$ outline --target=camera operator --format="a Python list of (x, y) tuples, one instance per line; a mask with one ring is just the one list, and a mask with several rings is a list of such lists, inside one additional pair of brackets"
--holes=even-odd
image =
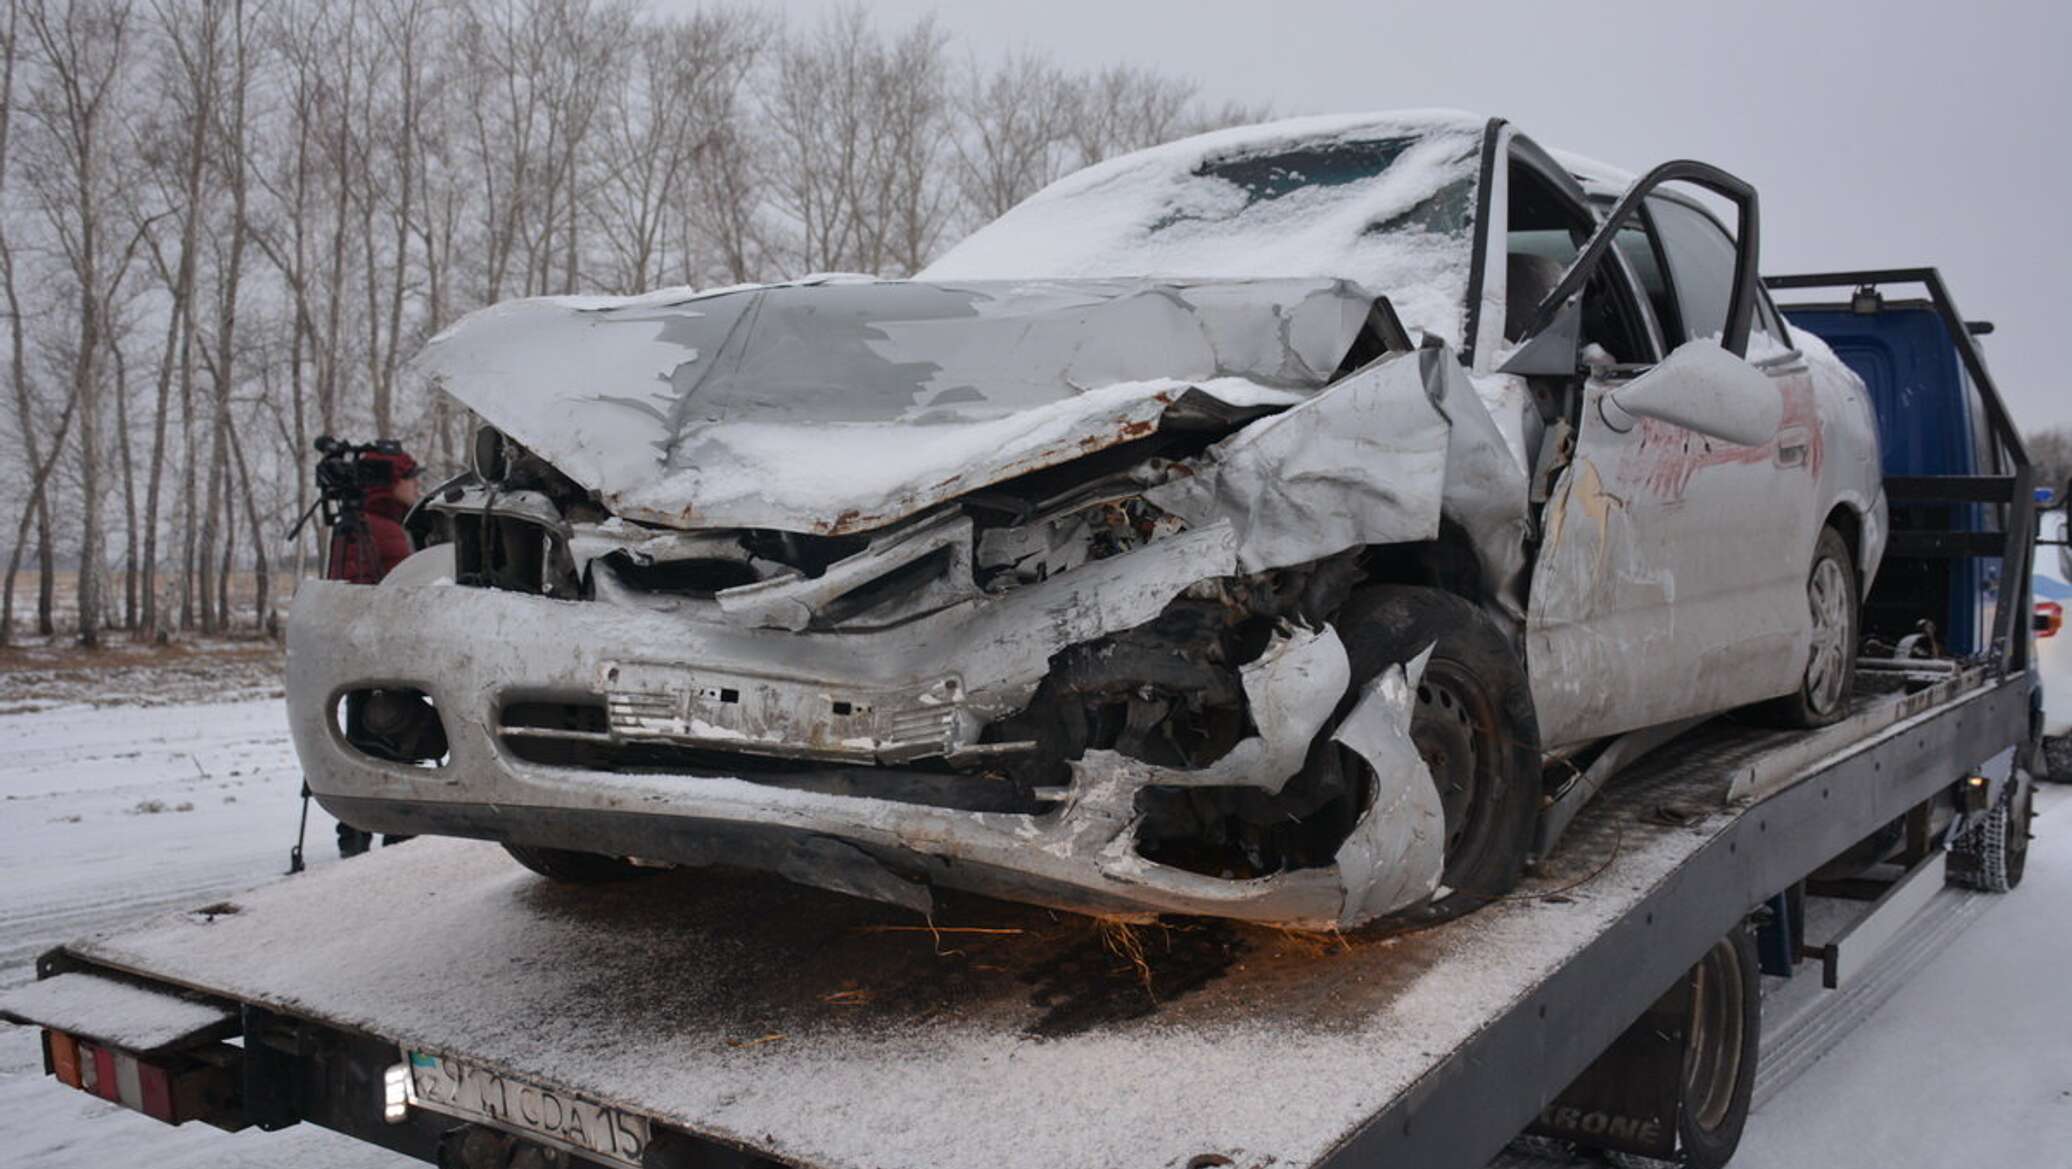
[(410, 455), (394, 444), (376, 444), (377, 448), (395, 445), (394, 451), (379, 449), (359, 454), (356, 461), (360, 498), (356, 508), (341, 507), (334, 533), (326, 579), (362, 584), (378, 584), (393, 568), (416, 549), (401, 522), (421, 496), (420, 467)]
[[(418, 464), (394, 439), (354, 445), (323, 435), (314, 444), (322, 457), (315, 470), (320, 494), (309, 515), (320, 513), (333, 530), (325, 579), (375, 586), (416, 549), (403, 521), (421, 496)], [(345, 700), (345, 736), (355, 747), (376, 757), (405, 762), (444, 755), (445, 735), (436, 713), (421, 695), (406, 690), (353, 691)], [(369, 850), (373, 834), (339, 820), (336, 833), (341, 857), (351, 857)], [(300, 836), (290, 858), (290, 872), (302, 869)], [(399, 843), (408, 836), (385, 836), (384, 845)], [(305, 825), (308, 793), (305, 785)]]

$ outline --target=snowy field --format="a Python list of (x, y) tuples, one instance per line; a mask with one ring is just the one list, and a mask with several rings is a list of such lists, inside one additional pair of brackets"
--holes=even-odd
[[(297, 820), (299, 779), (277, 696), (181, 703), (182, 684), (139, 685), (131, 700), (166, 705), (89, 706), (28, 700), (0, 712), (0, 988), (31, 979), (33, 955), (64, 940), (174, 906), (202, 905), (282, 873)], [(2038, 836), (2023, 889), (1991, 903), (1897, 995), (1753, 1120), (1737, 1168), (1824, 1165), (1839, 1169), (1984, 1162), (2009, 1165), (2063, 1164), (2072, 1142), (2072, 1013), (2052, 1006), (2072, 957), (2065, 907), (2072, 899), (2072, 828), (2072, 790), (2047, 788), (2040, 793)], [(349, 1167), (415, 1164), (314, 1127), (230, 1135), (194, 1124), (173, 1130), (45, 1079), (33, 1031), (0, 1024), (0, 1162), (10, 1166)], [(2052, 714), (2062, 726), (2072, 711), (2072, 637), (2044, 643), (2047, 675), (2062, 679)], [(312, 864), (337, 864), (330, 819), (313, 808), (308, 829)], [(264, 677), (235, 679), (233, 692), (265, 691)]]

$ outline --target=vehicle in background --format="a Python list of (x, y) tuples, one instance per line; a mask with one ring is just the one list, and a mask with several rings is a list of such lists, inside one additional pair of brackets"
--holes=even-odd
[[(1770, 278), (1767, 285), (1785, 295), (1818, 289), (1841, 297), (1785, 303), (1782, 310), (1794, 329), (1817, 334), (1862, 380), (1876, 409), (1892, 527), (1885, 567), (1863, 606), (1866, 663), (1890, 658), (1892, 670), (1904, 672), (1915, 657), (1975, 662), (2016, 648), (2030, 680), (2030, 731), (2015, 782), (1996, 796), (1989, 820), (1970, 828), (2026, 842), (2031, 812), (2030, 780), (2052, 772), (2044, 747), (2044, 693), (2033, 651), (2034, 637), (2055, 635), (2063, 613), (2054, 601), (2046, 610), (2032, 596), (2039, 508), (2057, 496), (2018, 461), (2014, 430), (1976, 339), (1994, 331), (1991, 322), (1965, 320), (1934, 269), (1901, 269)], [(1894, 288), (1919, 290), (1912, 296), (1888, 297)], [(2003, 550), (2017, 550), (2019, 562), (2007, 563)]]

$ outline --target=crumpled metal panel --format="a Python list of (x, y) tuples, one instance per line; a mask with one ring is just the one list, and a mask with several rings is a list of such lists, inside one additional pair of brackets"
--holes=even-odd
[(1225, 518), (1237, 529), (1239, 566), (1248, 573), (1304, 562), (1354, 546), (1428, 540), (1437, 535), (1448, 442), (1448, 423), (1433, 405), (1416, 355), (1406, 354), (1372, 363), (1307, 402), (1253, 423), (1213, 447), (1187, 469), (1193, 473), (1146, 492), (1147, 500), (1196, 524)]
[(1151, 784), (1188, 787), (1251, 786), (1275, 794), (1301, 769), (1314, 738), (1323, 728), (1351, 683), (1350, 663), (1341, 640), (1329, 629), (1277, 634), (1260, 657), (1240, 667), (1241, 680), (1257, 734), (1241, 740), (1215, 762), (1201, 768), (1183, 769), (1151, 764), (1111, 750), (1088, 750), (1073, 768), (1083, 778), (1094, 773), (1123, 780), (1126, 793), (1132, 800), (1137, 789)]
[(1192, 387), (1233, 405), (1298, 402), (1327, 384), (1367, 318), (1373, 295), (1345, 281), (1320, 279), (1195, 282), (1107, 279), (935, 284), (897, 280), (775, 285), (700, 295), (522, 300), (481, 309), (432, 339), (410, 368), (546, 459), (626, 518), (677, 527), (758, 527), (826, 534), (868, 530), (1008, 477), (1078, 457), (1150, 432), (1166, 406)]
[(1445, 831), (1443, 808), (1434, 781), (1409, 735), (1416, 690), (1432, 650), (1428, 647), (1408, 663), (1390, 667), (1367, 684), (1358, 702), (1334, 732), (1333, 739), (1357, 751), (1373, 769), (1376, 787), (1370, 807), (1336, 855), (1336, 866), (1347, 895), (1341, 920), (1360, 923), (1422, 901), (1435, 892), (1442, 874)]
[(1514, 623), (1523, 621), (1530, 519), (1526, 476), (1451, 350), (1435, 347), (1383, 358), (1348, 376), (1314, 398), (1247, 426), (1181, 468), (1182, 476), (1147, 492), (1146, 499), (1194, 524), (1227, 521), (1238, 531), (1238, 566), (1249, 573), (1299, 564), (1354, 547), (1431, 540), (1439, 535), (1441, 519), (1457, 523), (1470, 540), (1499, 610)]

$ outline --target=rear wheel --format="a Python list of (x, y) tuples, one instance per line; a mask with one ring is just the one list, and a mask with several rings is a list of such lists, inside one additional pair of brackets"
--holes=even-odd
[[(1433, 650), (1416, 691), (1409, 735), (1433, 777), (1444, 813), (1445, 845), (1440, 896), (1414, 915), (1439, 919), (1466, 912), (1505, 894), (1518, 882), (1529, 847), (1538, 797), (1538, 735), (1530, 693), (1522, 663), (1491, 619), (1466, 599), (1436, 589), (1402, 586), (1373, 586), (1353, 596), (1335, 621), (1348, 652), (1353, 674), (1352, 696), (1391, 666), (1404, 664), (1429, 647)], [(1336, 764), (1372, 784), (1373, 775), (1362, 756), (1338, 744), (1325, 744)]]
[(2023, 879), (2033, 814), (2033, 785), (2018, 782), (2019, 778), (2009, 780), (1999, 800), (1982, 820), (1963, 831), (1952, 845), (1947, 871), (1949, 882), (1985, 892), (2004, 893), (2012, 891)]
[(1854, 680), (1858, 639), (1860, 596), (1853, 557), (1846, 541), (1833, 527), (1823, 528), (1807, 576), (1806, 595), (1811, 617), (1812, 632), (1807, 661), (1797, 690), (1759, 706), (1756, 711), (1765, 721), (1784, 726), (1806, 728), (1827, 725), (1839, 720), (1846, 711)]
[(571, 884), (598, 884), (630, 880), (660, 871), (656, 868), (636, 865), (625, 859), (587, 852), (507, 843), (503, 845), (506, 851), (523, 866), (558, 883)]
[(1715, 1169), (1727, 1165), (1738, 1145), (1751, 1104), (1757, 1062), (1760, 1025), (1760, 975), (1755, 943), (1751, 932), (1742, 927), (1714, 945), (1691, 971), (1691, 1005), (1682, 1070), (1678, 1130), (1685, 1165), (1693, 1169)]

